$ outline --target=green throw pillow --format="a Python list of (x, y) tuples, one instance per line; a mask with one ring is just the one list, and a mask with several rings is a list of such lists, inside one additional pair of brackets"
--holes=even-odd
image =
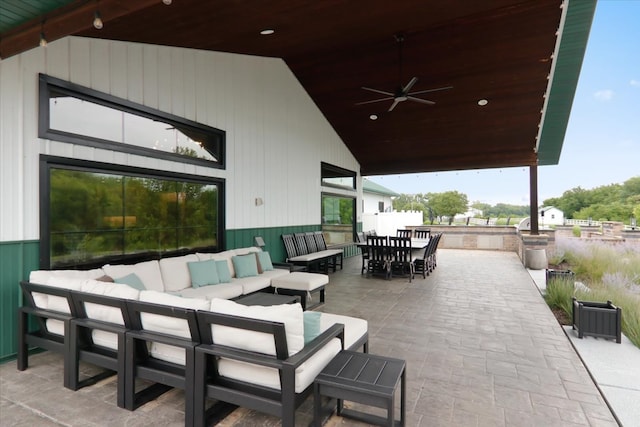
[(114, 283), (125, 284), (139, 290), (144, 290), (146, 289), (143, 283), (139, 277), (134, 273), (113, 280)]
[(213, 285), (220, 283), (215, 261), (213, 260), (201, 261), (187, 262), (191, 278), (191, 284), (194, 289), (202, 286)]
[(231, 282), (231, 275), (228, 264), (226, 260), (215, 260), (216, 267), (218, 274), (219, 282), (222, 283), (227, 283)]
[(246, 277), (257, 276), (258, 274), (257, 264), (255, 255), (252, 253), (247, 255), (233, 256), (232, 259), (233, 265), (235, 270), (236, 278), (241, 278)]
[(304, 341), (305, 345), (307, 344), (317, 337), (321, 333), (320, 320), (322, 312), (306, 311), (303, 312), (304, 332)]
[(260, 268), (264, 271), (274, 270), (270, 256), (269, 252), (256, 252), (256, 254)]

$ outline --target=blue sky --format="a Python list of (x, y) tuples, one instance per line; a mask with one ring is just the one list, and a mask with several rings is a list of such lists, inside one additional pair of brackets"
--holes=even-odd
[[(621, 182), (640, 174), (640, 0), (599, 0), (590, 34), (559, 163), (555, 166), (542, 166), (538, 168), (538, 197), (540, 205), (547, 198), (561, 196), (564, 191), (580, 186), (585, 189)], [(521, 205), (529, 205), (529, 167), (484, 170), (379, 176), (368, 177), (374, 181), (399, 193), (423, 193), (455, 190), (466, 194), (470, 202), (479, 201), (491, 204), (506, 203)]]

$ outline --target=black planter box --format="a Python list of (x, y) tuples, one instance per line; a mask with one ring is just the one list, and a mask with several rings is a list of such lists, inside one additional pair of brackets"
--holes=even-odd
[(572, 321), (573, 329), (578, 331), (578, 337), (582, 338), (587, 335), (609, 339), (615, 339), (617, 343), (621, 343), (621, 308), (614, 306), (609, 300), (605, 303), (596, 302), (578, 301), (574, 296), (573, 300)]
[(575, 274), (573, 271), (569, 270), (546, 269), (546, 285), (548, 286), (550, 281), (555, 279), (566, 280), (575, 280)]

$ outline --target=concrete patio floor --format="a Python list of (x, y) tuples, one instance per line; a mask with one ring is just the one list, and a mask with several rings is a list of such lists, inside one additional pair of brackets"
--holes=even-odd
[[(405, 359), (407, 363), (407, 426), (617, 426), (615, 419), (564, 332), (543, 300), (535, 284), (515, 253), (440, 249), (438, 253), (438, 268), (425, 279), (395, 278), (389, 281), (360, 275), (360, 257), (346, 259), (344, 270), (331, 274), (323, 311), (365, 318), (369, 321), (370, 353)], [(184, 423), (183, 392), (175, 390), (133, 412), (115, 406), (115, 377), (110, 378), (90, 387), (74, 392), (62, 387), (62, 358), (57, 354), (44, 353), (30, 357), (30, 369), (19, 373), (13, 361), (0, 366), (0, 425), (77, 426), (178, 426)], [(278, 418), (239, 408), (217, 425), (231, 427), (280, 425)], [(312, 401), (310, 397), (297, 411), (297, 425), (307, 425), (311, 421)], [(326, 426), (364, 426), (364, 424), (332, 416)]]

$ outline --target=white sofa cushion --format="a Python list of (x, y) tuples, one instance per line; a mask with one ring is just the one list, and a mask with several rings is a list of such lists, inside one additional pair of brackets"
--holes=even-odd
[[(40, 308), (70, 314), (71, 312), (67, 299), (63, 297), (37, 293), (33, 292), (33, 296), (35, 305)], [(80, 290), (81, 286), (85, 279), (77, 278), (68, 278), (55, 275), (48, 278), (44, 285), (59, 288), (74, 290)], [(45, 326), (47, 331), (53, 334), (64, 336), (64, 322), (54, 319), (45, 319)]]
[(123, 277), (133, 273), (137, 275), (143, 283), (146, 290), (165, 291), (161, 272), (158, 260), (152, 260), (130, 265), (112, 265), (108, 264), (102, 267), (102, 268), (106, 274), (115, 279)]
[(240, 278), (236, 278), (232, 279), (232, 283), (242, 286), (243, 290), (242, 292), (244, 295), (248, 294), (267, 288), (271, 285), (271, 278), (263, 274), (259, 274), (261, 275)]
[(279, 277), (285, 276), (291, 273), (288, 269), (278, 268), (274, 268), (273, 270), (269, 270), (265, 271), (260, 275), (262, 276), (270, 278), (268, 279), (273, 279)]
[(368, 332), (368, 322), (364, 319), (329, 313), (322, 313), (320, 319), (320, 331), (321, 333), (325, 331), (335, 324), (344, 324), (344, 348), (347, 349), (353, 345)]
[[(281, 390), (279, 374), (277, 369), (252, 364), (240, 361), (221, 358), (218, 363), (218, 369), (221, 376), (256, 384), (278, 390)], [(313, 383), (314, 380), (326, 365), (338, 354), (341, 348), (339, 339), (333, 339), (299, 367), (295, 372), (295, 392), (300, 393)]]
[(84, 270), (36, 270), (30, 272), (29, 282), (39, 284), (46, 285), (49, 278), (55, 277), (59, 278), (78, 279), (96, 279), (106, 274), (101, 268), (98, 269)]
[(197, 288), (188, 288), (181, 291), (180, 296), (188, 298), (203, 298), (209, 300), (213, 298), (230, 299), (238, 297), (243, 294), (243, 286), (239, 283), (218, 283), (220, 284), (204, 286)]
[[(143, 329), (162, 333), (184, 338), (190, 338), (191, 336), (187, 320), (149, 313), (141, 313), (141, 320)], [(140, 301), (148, 302), (165, 305), (198, 310), (207, 310), (209, 306), (209, 301), (204, 299), (190, 298), (186, 298), (161, 292), (153, 291), (141, 291), (139, 297)], [(153, 342), (150, 347), (150, 352), (153, 357), (170, 362), (183, 365), (185, 364), (185, 354), (184, 349), (160, 343)]]
[[(304, 330), (302, 309), (300, 303), (269, 306), (245, 306), (232, 301), (215, 298), (211, 300), (210, 311), (218, 313), (226, 314), (249, 318), (280, 322), (284, 323), (289, 355), (295, 354), (304, 347)], [(270, 334), (217, 325), (212, 325), (213, 343), (276, 356), (276, 351), (273, 336)]]
[(187, 263), (199, 261), (199, 259), (195, 254), (183, 255), (185, 256), (172, 257), (160, 259), (159, 264), (165, 292), (178, 291), (186, 288), (191, 287), (191, 277)]
[[(81, 287), (81, 291), (84, 292), (118, 298), (133, 300), (137, 300), (139, 296), (139, 291), (125, 284), (119, 284), (109, 283), (93, 280), (86, 280)], [(85, 303), (85, 310), (88, 318), (92, 319), (120, 325), (124, 325), (124, 320), (120, 309), (114, 307), (92, 303)], [(117, 335), (110, 332), (95, 329), (91, 331), (94, 344), (111, 349), (117, 350)]]

